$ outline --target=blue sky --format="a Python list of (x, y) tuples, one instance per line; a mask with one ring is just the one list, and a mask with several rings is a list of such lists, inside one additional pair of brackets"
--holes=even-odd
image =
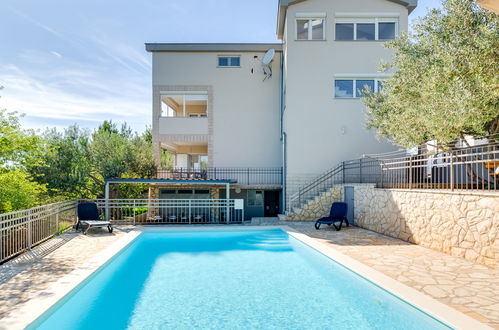
[[(127, 121), (135, 130), (141, 131), (151, 123), (151, 55), (144, 50), (144, 42), (276, 42), (275, 31), (275, 19), (277, 8), (277, 0), (235, 1), (231, 0), (57, 0), (0, 0), (0, 85), (5, 87), (0, 93), (0, 108), (27, 114), (22, 121), (25, 128), (43, 129), (47, 127), (62, 128), (75, 123), (83, 127), (94, 128), (106, 118), (117, 122)], [(439, 6), (440, 0), (419, 0), (419, 7), (410, 15), (412, 19), (424, 14), (427, 8)]]

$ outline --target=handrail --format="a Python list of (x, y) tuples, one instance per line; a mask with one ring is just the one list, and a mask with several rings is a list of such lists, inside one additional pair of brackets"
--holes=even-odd
[(494, 191), (499, 192), (499, 141), (490, 143), (459, 148), (455, 147), (444, 150), (434, 151), (424, 151), (414, 155), (408, 154), (406, 150), (386, 153), (365, 155), (361, 158), (344, 162), (316, 177), (310, 182), (298, 188), (297, 192), (290, 196), (288, 204), (288, 210), (292, 210), (295, 206), (300, 206), (339, 183), (373, 183), (380, 188), (435, 189)]

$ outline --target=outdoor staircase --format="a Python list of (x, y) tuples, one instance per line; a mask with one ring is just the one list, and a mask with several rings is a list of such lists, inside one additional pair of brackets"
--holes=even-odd
[(375, 160), (371, 159), (363, 158), (349, 161), (345, 161), (313, 179), (311, 182), (300, 187), (296, 193), (292, 195), (287, 204), (286, 220), (313, 220), (323, 216), (327, 215), (332, 202), (342, 200), (342, 185), (346, 183), (375, 183), (378, 178), (378, 175), (375, 169), (379, 169), (379, 165)]

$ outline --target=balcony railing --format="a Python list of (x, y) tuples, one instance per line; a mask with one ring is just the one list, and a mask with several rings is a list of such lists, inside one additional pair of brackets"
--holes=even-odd
[(164, 179), (193, 180), (234, 180), (240, 185), (282, 185), (282, 168), (214, 168), (199, 169), (179, 168), (159, 170), (157, 172), (157, 178)]

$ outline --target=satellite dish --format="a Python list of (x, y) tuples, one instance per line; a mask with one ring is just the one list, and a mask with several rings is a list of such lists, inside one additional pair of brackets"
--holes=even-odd
[(265, 66), (269, 65), (273, 59), (273, 58), (275, 54), (275, 49), (269, 49), (265, 54), (263, 57), (262, 62)]
[(265, 54), (263, 57), (262, 62), (263, 70), (265, 77), (263, 80), (264, 81), (272, 77), (272, 68), (270, 67), (270, 63), (271, 63), (275, 54), (275, 49), (269, 49)]

